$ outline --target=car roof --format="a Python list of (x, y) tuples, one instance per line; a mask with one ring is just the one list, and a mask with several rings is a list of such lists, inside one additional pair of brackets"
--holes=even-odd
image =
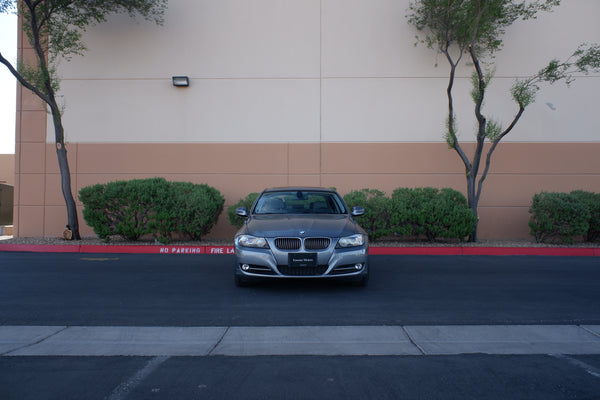
[(326, 192), (337, 193), (335, 189), (330, 188), (301, 186), (292, 186), (288, 187), (278, 187), (268, 188), (264, 190), (263, 189), (263, 193), (273, 192), (286, 191), (321, 191)]

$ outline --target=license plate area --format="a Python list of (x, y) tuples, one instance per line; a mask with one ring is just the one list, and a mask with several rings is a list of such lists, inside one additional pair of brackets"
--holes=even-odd
[(291, 267), (317, 267), (317, 253), (288, 253), (288, 265)]

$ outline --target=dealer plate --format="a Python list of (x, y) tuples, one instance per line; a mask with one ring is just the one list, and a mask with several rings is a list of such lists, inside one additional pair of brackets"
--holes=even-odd
[(317, 253), (289, 253), (288, 258), (288, 265), (291, 267), (313, 267), (317, 266)]

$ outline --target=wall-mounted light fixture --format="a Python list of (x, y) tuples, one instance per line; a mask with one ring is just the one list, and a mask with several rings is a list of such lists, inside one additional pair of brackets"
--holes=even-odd
[(189, 78), (186, 76), (173, 76), (172, 78), (172, 82), (173, 86), (178, 87), (188, 87), (189, 85)]

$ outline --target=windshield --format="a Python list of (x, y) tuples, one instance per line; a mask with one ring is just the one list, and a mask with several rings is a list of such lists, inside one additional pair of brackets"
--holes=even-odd
[(320, 191), (283, 191), (279, 192), (270, 192), (264, 193), (258, 200), (254, 209), (254, 214), (343, 214), (347, 213), (344, 205), (342, 201), (336, 193)]

